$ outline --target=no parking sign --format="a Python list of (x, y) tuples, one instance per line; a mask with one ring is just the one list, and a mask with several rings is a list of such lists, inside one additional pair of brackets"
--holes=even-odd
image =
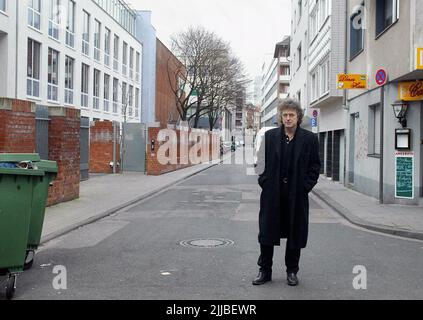
[(386, 84), (387, 80), (387, 73), (385, 69), (380, 69), (378, 70), (377, 70), (375, 78), (376, 82), (379, 86)]

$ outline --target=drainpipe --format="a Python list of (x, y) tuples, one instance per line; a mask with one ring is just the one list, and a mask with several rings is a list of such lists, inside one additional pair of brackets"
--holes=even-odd
[[(348, 63), (348, 55), (347, 51), (348, 45), (348, 28), (349, 24), (348, 11), (348, 1), (344, 1), (345, 7), (345, 17), (344, 50), (344, 73), (345, 75), (348, 71), (347, 65)], [(348, 186), (347, 179), (347, 173), (346, 169), (347, 165), (347, 130), (344, 130), (344, 166), (343, 170), (344, 180), (344, 186)], [(348, 128), (350, 122), (349, 121), (349, 108), (347, 98), (347, 90), (343, 90), (343, 107), (345, 111), (346, 109), (347, 115), (347, 121), (346, 128)]]
[(19, 49), (18, 51), (19, 35), (19, 9), (20, 1), (16, 1), (15, 3), (16, 7), (16, 32), (15, 55), (15, 99), (18, 99), (18, 67), (19, 63), (18, 59), (18, 55)]

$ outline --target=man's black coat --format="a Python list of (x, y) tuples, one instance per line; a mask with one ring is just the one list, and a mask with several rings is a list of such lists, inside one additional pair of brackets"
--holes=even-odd
[(289, 203), (280, 204), (281, 184), (280, 168), (281, 162), (281, 145), (284, 135), (284, 126), (266, 131), (264, 142), (263, 140), (258, 156), (258, 167), (259, 175), (258, 182), (262, 189), (260, 202), (259, 225), (259, 240), (260, 244), (269, 245), (280, 245), (281, 231), (281, 204), (290, 216), (290, 225), (288, 228), (289, 245), (290, 249), (296, 249), (305, 248), (307, 244), (309, 219), (309, 203), (308, 194), (316, 184), (318, 180), (320, 172), (319, 144), (317, 135), (298, 127), (295, 138), (296, 140), (293, 152), (293, 161), (290, 167), (289, 199)]

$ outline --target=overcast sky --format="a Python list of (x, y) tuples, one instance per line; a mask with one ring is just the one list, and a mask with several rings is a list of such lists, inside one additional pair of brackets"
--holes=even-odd
[(245, 65), (246, 71), (251, 78), (260, 75), (262, 63), (268, 54), (273, 55), (275, 46), (284, 36), (290, 34), (290, 6), (291, 0), (126, 0), (136, 10), (152, 10), (152, 24), (156, 29), (158, 38), (168, 46), (170, 46), (170, 35), (185, 30), (191, 25), (202, 25), (207, 29), (214, 32), (225, 40), (230, 42), (235, 53)]

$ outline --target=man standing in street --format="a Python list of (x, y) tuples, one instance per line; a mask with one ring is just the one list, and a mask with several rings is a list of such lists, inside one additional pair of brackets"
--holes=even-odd
[(300, 127), (303, 117), (303, 111), (299, 103), (292, 99), (285, 99), (278, 105), (278, 114), (280, 127), (267, 131), (259, 150), (256, 171), (259, 175), (258, 182), (262, 190), (260, 202), (259, 225), (259, 231), (258, 240), (260, 244), (260, 256), (258, 262), (260, 269), (257, 278), (253, 280), (253, 285), (260, 285), (272, 280), (272, 270), (274, 246), (280, 246), (280, 239), (287, 239), (285, 254), (285, 260), (288, 285), (294, 286), (298, 285), (297, 274), (299, 270), (299, 264), (301, 249), (306, 247), (308, 236), (309, 212), (309, 203), (308, 194), (317, 183), (320, 172), (319, 143), (316, 135)]

